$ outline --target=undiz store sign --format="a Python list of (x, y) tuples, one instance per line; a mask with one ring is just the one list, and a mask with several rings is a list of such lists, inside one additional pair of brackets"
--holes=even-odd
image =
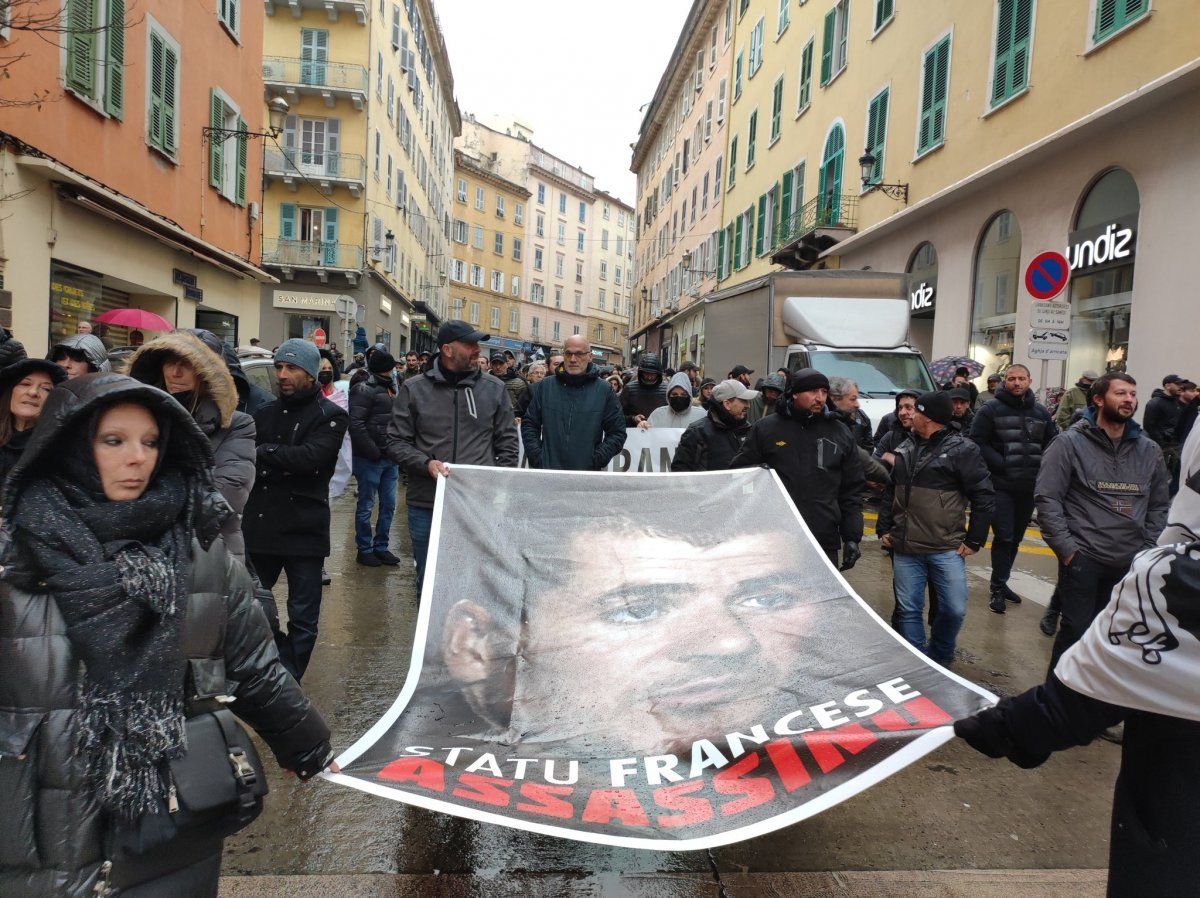
[(1118, 220), (1073, 232), (1068, 237), (1068, 246), (1065, 254), (1072, 272), (1079, 273), (1099, 268), (1131, 263), (1134, 257), (1136, 248), (1136, 236), (1135, 221)]

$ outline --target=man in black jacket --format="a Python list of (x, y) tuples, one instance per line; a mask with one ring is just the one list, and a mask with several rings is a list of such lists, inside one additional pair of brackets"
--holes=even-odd
[(859, 549), (863, 528), (861, 493), (865, 485), (862, 460), (850, 432), (826, 407), (829, 385), (827, 376), (807, 367), (792, 374), (783, 397), (778, 401), (775, 414), (765, 417), (753, 425), (742, 447), (729, 466), (735, 468), (764, 464), (777, 471), (792, 500), (816, 540), (836, 567), (840, 542), (842, 551), (842, 571), (851, 568), (862, 555)]
[[(667, 392), (663, 379), (661, 361), (656, 353), (644, 350), (639, 359), (636, 380), (627, 384), (621, 394), (620, 403), (627, 428), (633, 428), (646, 419), (654, 409), (667, 405)], [(552, 365), (548, 374), (551, 377), (556, 371)]]
[(1145, 433), (1163, 449), (1175, 446), (1177, 441), (1175, 429), (1182, 409), (1177, 397), (1184, 379), (1175, 374), (1170, 374), (1162, 379), (1162, 388), (1154, 390), (1144, 412), (1142, 426)]
[[(953, 660), (956, 637), (965, 616), (968, 591), (965, 558), (976, 553), (986, 540), (993, 504), (993, 487), (977, 446), (950, 426), (952, 414), (950, 397), (943, 391), (925, 393), (918, 397), (911, 436), (896, 450), (892, 479), (885, 492), (876, 528), (885, 549), (892, 551), (896, 598), (900, 606), (898, 631), (913, 645), (938, 663), (948, 664)], [(931, 626), (928, 647), (922, 617), (927, 579), (934, 579), (940, 606)], [(969, 504), (970, 526), (964, 518)]]
[[(355, 519), (355, 538), (358, 564), (371, 567), (399, 565), (400, 559), (389, 551), (390, 532), (396, 506), (398, 473), (397, 465), (386, 457), (387, 430), (392, 414), (394, 358), (387, 351), (375, 351), (368, 362), (369, 378), (349, 392), (349, 427), (353, 460), (353, 471), (357, 484), (357, 499)], [(379, 513), (372, 533), (371, 517), (377, 493), (379, 500)]]
[(23, 360), (28, 356), (22, 343), (14, 338), (9, 331), (0, 326), (0, 369)]
[(264, 587), (270, 590), (284, 571), (288, 582), (288, 632), (275, 635), (283, 664), (299, 681), (307, 667), (316, 641), (321, 600), (322, 563), (330, 553), (328, 489), (349, 421), (346, 412), (322, 396), (316, 379), (320, 364), (320, 353), (314, 344), (294, 337), (279, 345), (274, 356), (281, 397), (256, 412), (257, 476), (243, 515), (243, 533), (247, 551)]
[(856, 444), (868, 452), (872, 452), (874, 448), (871, 419), (861, 408), (859, 398), (859, 388), (853, 380), (843, 377), (834, 377), (829, 380), (831, 385), (829, 404), (832, 410), (849, 428), (855, 440)]
[(714, 386), (706, 417), (689, 425), (682, 435), (670, 468), (671, 472), (689, 472), (723, 470), (730, 468), (734, 457), (740, 449), (751, 426), (746, 417), (751, 401), (758, 396), (757, 391), (749, 390), (740, 381), (731, 379)]
[(1031, 386), (1031, 374), (1023, 364), (1013, 364), (1006, 370), (1002, 387), (997, 389), (995, 396), (977, 412), (969, 432), (970, 438), (977, 444), (989, 470), (996, 493), (992, 524), (992, 570), (990, 578), (990, 611), (1005, 614), (1006, 602), (1020, 603), (1021, 599), (1007, 584), (1017, 553), (1033, 514), (1035, 505), (1034, 490), (1044, 451), (1058, 431), (1050, 412), (1036, 401)]

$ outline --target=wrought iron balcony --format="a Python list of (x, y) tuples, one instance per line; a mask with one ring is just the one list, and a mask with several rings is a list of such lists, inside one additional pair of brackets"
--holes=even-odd
[(325, 195), (330, 195), (335, 187), (344, 185), (355, 198), (361, 196), (365, 183), (365, 158), (355, 154), (305, 151), (298, 148), (267, 147), (264, 161), (264, 176), (269, 180), (278, 180), (285, 184), (293, 191), (298, 191), (300, 184), (309, 183)]
[(820, 254), (857, 229), (858, 196), (847, 194), (829, 194), (812, 199), (791, 216), (782, 220), (772, 240), (771, 262), (798, 270), (808, 269), (816, 262)]
[(285, 279), (292, 279), (296, 270), (314, 272), (321, 281), (327, 281), (329, 271), (344, 275), (349, 283), (356, 283), (363, 267), (363, 251), (362, 246), (330, 242), (293, 240), (276, 238), (263, 238), (262, 265), (281, 269)]
[(308, 60), (299, 58), (267, 56), (263, 58), (262, 69), (264, 84), (268, 96), (282, 94), (294, 103), (302, 96), (321, 96), (328, 107), (333, 107), (337, 99), (349, 99), (358, 111), (364, 108), (369, 80), (367, 67), (358, 64)]
[(300, 18), (304, 9), (324, 9), (330, 22), (337, 22), (339, 13), (344, 11), (354, 14), (359, 24), (365, 24), (367, 19), (367, 5), (366, 0), (264, 0), (266, 15), (271, 16), (275, 14), (277, 8), (288, 8), (294, 18)]

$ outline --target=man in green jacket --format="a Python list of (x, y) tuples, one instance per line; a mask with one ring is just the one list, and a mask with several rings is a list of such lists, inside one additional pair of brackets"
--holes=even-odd
[(533, 468), (568, 470), (601, 470), (620, 451), (626, 441), (626, 423), (616, 395), (606, 381), (599, 378), (599, 368), (591, 360), (591, 346), (583, 335), (573, 335), (565, 340), (562, 367), (531, 387), (532, 398), (521, 421), (521, 433), (526, 456)]
[(1099, 376), (1094, 370), (1087, 370), (1082, 373), (1076, 384), (1066, 391), (1060, 400), (1055, 417), (1055, 423), (1060, 431), (1065, 431), (1071, 426), (1076, 412), (1082, 413), (1088, 409), (1089, 405), (1088, 395), (1092, 384)]

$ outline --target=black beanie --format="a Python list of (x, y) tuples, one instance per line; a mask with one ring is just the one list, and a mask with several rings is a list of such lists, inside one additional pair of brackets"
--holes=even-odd
[(787, 395), (824, 388), (828, 390), (830, 386), (828, 377), (814, 368), (803, 368), (792, 373), (786, 390)]
[(379, 349), (372, 353), (367, 366), (369, 372), (376, 374), (388, 373), (394, 370), (396, 363), (394, 357), (387, 352)]
[(950, 394), (944, 391), (934, 391), (921, 394), (916, 401), (916, 410), (935, 422), (944, 426), (949, 425), (953, 417), (953, 408)]

